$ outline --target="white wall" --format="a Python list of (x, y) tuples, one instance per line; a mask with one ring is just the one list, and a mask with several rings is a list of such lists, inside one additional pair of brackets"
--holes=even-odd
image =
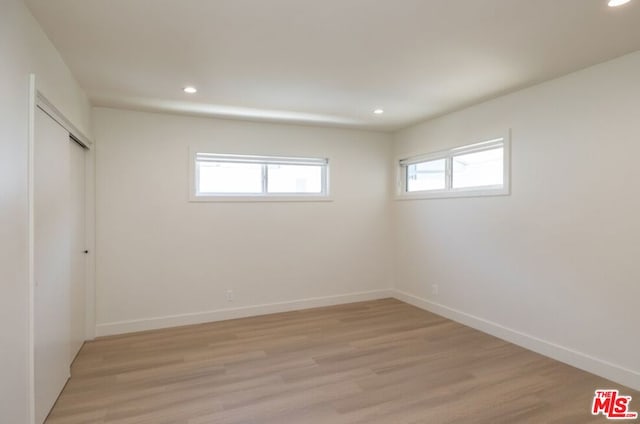
[(28, 389), (29, 374), (28, 331), (28, 157), (29, 73), (37, 73), (40, 90), (80, 129), (89, 134), (89, 110), (88, 102), (59, 55), (42, 31), (21, 0), (0, 0), (0, 277), (0, 423), (28, 423), (29, 400)]
[[(97, 316), (98, 335), (210, 320), (387, 295), (391, 284), (389, 179), (388, 159), (391, 153), (390, 135), (361, 131), (211, 119), (97, 108), (93, 112), (97, 151)], [(188, 202), (189, 146), (227, 153), (329, 157), (332, 202), (287, 202), (235, 203)], [(231, 303), (224, 298), (226, 289), (234, 290), (235, 300)], [(365, 292), (363, 296), (316, 299)], [(250, 308), (232, 312), (219, 312), (229, 308)], [(296, 302), (292, 304), (272, 305), (282, 302)], [(297, 302), (312, 298), (313, 302)]]
[[(455, 318), (640, 389), (640, 268), (637, 263), (640, 256), (640, 52), (609, 62), (406, 129), (395, 136), (395, 156), (432, 151), (479, 141), (512, 129), (512, 196), (503, 197), (400, 201), (394, 203), (397, 289), (405, 293), (400, 297)], [(439, 284), (439, 296), (431, 296), (431, 284)]]

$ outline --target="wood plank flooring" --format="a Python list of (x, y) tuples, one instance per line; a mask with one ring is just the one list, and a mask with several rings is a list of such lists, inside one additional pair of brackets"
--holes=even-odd
[(604, 417), (589, 414), (595, 388), (616, 388), (633, 397), (632, 410), (640, 410), (639, 393), (393, 299), (380, 300), (104, 338), (86, 343), (73, 365), (71, 378), (48, 419), (47, 424), (311, 424), (320, 423), (451, 424), (542, 423), (583, 424), (608, 422)]

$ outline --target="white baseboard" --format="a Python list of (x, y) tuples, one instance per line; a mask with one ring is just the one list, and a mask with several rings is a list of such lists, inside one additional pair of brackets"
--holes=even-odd
[(376, 290), (371, 291), (302, 299), (291, 301), (216, 310), (134, 320), (106, 323), (96, 325), (96, 333), (97, 337), (165, 328), (219, 321), (298, 310), (380, 299), (393, 297), (393, 290)]
[(484, 332), (543, 355), (591, 373), (636, 390), (640, 390), (640, 372), (628, 369), (574, 350), (558, 345), (475, 316), (396, 289), (393, 294), (396, 299)]
[(548, 357), (600, 376), (633, 389), (640, 390), (640, 372), (628, 369), (557, 344), (552, 343), (481, 318), (396, 289), (390, 289), (302, 299), (291, 301), (176, 315), (135, 320), (115, 322), (96, 325), (96, 336), (104, 336), (219, 321), (298, 310), (394, 297), (399, 300), (492, 335)]

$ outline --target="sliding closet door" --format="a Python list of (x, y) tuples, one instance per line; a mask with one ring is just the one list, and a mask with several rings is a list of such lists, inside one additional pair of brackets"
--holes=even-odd
[(70, 148), (71, 200), (71, 278), (71, 343), (70, 362), (74, 359), (85, 340), (86, 322), (86, 266), (85, 211), (85, 148), (71, 139), (68, 144)]
[(35, 390), (36, 424), (43, 422), (69, 377), (70, 372), (71, 332), (71, 218), (70, 149), (69, 135), (67, 131), (42, 111), (37, 108), (34, 145), (34, 274), (35, 280), (34, 305)]

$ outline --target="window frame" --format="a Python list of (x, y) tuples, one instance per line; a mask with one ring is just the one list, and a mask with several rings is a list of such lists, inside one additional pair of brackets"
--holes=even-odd
[[(332, 201), (329, 191), (329, 167), (330, 159), (326, 157), (308, 157), (286, 156), (213, 153), (205, 149), (197, 149), (191, 148), (189, 158), (189, 201), (194, 202), (265, 202)], [(232, 163), (250, 163), (262, 165), (261, 193), (198, 193), (199, 173), (198, 162), (204, 162), (198, 158), (202, 156), (207, 156), (211, 162)], [(268, 193), (268, 165), (278, 165), (312, 165), (321, 167), (321, 178), (322, 190), (318, 193), (288, 193), (284, 192)]]
[[(461, 146), (442, 151), (424, 154), (408, 155), (397, 159), (395, 163), (397, 171), (396, 200), (403, 200), (445, 198), (493, 196), (503, 196), (510, 195), (511, 151), (511, 141), (508, 133), (499, 137), (488, 138), (481, 142)], [(466, 154), (492, 150), (501, 147), (503, 148), (503, 185), (453, 188), (453, 158)], [(445, 189), (438, 189), (409, 192), (407, 175), (409, 165), (445, 159)]]

